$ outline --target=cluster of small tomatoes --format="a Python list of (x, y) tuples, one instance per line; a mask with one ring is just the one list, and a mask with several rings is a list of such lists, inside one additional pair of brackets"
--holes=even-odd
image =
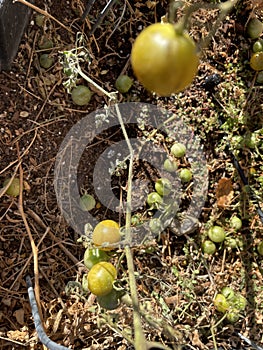
[(227, 286), (222, 288), (221, 293), (218, 293), (215, 297), (213, 301), (216, 310), (225, 314), (226, 318), (229, 322), (233, 323), (237, 322), (240, 317), (242, 312), (246, 309), (247, 302), (246, 298), (239, 293), (235, 293), (235, 291), (231, 288)]
[(263, 40), (261, 36), (263, 32), (263, 23), (257, 18), (252, 18), (249, 22), (247, 28), (247, 32), (250, 38), (254, 40), (255, 40), (252, 47), (252, 52), (253, 50), (250, 60), (250, 65), (252, 69), (258, 72), (257, 78), (257, 82), (261, 84), (262, 82), (263, 84)]
[(120, 293), (113, 287), (117, 277), (117, 268), (109, 261), (110, 259), (108, 252), (113, 249), (115, 244), (119, 242), (121, 238), (119, 224), (112, 220), (103, 220), (97, 224), (93, 231), (92, 238), (92, 242), (95, 248), (87, 248), (84, 254), (84, 263), (88, 270), (88, 274), (84, 274), (82, 281), (82, 287), (85, 292), (91, 291), (90, 292), (97, 296), (97, 300), (101, 307), (108, 309), (115, 309), (119, 304)]

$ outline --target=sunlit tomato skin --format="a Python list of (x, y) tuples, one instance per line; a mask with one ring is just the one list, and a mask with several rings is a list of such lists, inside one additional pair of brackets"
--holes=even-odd
[(187, 33), (180, 34), (176, 32), (174, 25), (167, 23), (155, 23), (145, 28), (137, 37), (133, 45), (131, 53), (131, 63), (136, 77), (145, 88), (150, 91), (155, 92), (161, 96), (169, 96), (174, 93), (180, 92), (184, 89), (191, 83), (197, 72), (199, 60), (195, 44)]
[(250, 63), (251, 68), (256, 71), (262, 71), (263, 69), (263, 52), (258, 52), (256, 53), (255, 53), (251, 56)]
[(87, 248), (84, 254), (84, 265), (89, 269), (90, 269), (96, 264), (99, 262), (103, 261), (107, 261), (109, 258), (109, 257), (106, 252), (97, 248), (92, 248), (94, 249)]
[(110, 246), (111, 245), (120, 241), (120, 231), (119, 224), (116, 222), (112, 220), (104, 220), (99, 223), (96, 226), (93, 232), (92, 236), (92, 240), (95, 246), (100, 246), (102, 250), (103, 249), (111, 249)]
[(117, 272), (116, 269), (111, 263), (107, 262), (99, 262), (92, 267), (88, 273), (87, 277), (88, 283), (88, 288), (90, 292), (97, 296), (104, 296), (108, 294), (112, 291), (113, 287), (113, 283), (117, 276)]

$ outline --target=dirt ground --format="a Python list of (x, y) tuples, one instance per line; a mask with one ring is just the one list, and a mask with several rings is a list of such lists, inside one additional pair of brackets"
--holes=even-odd
[[(78, 31), (87, 37), (86, 43), (91, 59), (90, 64), (82, 64), (83, 71), (108, 92), (116, 91), (114, 85), (119, 74), (127, 74), (135, 80), (129, 93), (118, 95), (118, 102), (143, 102), (162, 107), (177, 114), (199, 137), (203, 146), (209, 172), (209, 184), (207, 198), (199, 219), (199, 228), (187, 236), (176, 236), (168, 229), (149, 245), (133, 249), (139, 299), (144, 307), (144, 312), (153, 316), (154, 324), (144, 319), (143, 326), (147, 340), (159, 342), (165, 346), (176, 349), (212, 349), (216, 346), (227, 349), (244, 347), (238, 335), (238, 331), (258, 344), (263, 343), (263, 260), (256, 248), (263, 239), (262, 222), (257, 207), (262, 204), (263, 168), (263, 102), (262, 85), (256, 82), (257, 74), (248, 66), (254, 41), (246, 35), (246, 24), (253, 15), (263, 20), (262, 0), (244, 0), (239, 3), (221, 25), (207, 48), (203, 50), (199, 71), (192, 85), (183, 92), (169, 98), (161, 98), (146, 91), (134, 77), (129, 60), (132, 43), (143, 27), (158, 21), (167, 13), (168, 1), (117, 1), (95, 34), (89, 37), (88, 31), (103, 6), (103, 1), (96, 1), (88, 20), (81, 24), (80, 17), (85, 5), (79, 0), (62, 2), (46, 0), (34, 2), (67, 27), (49, 18), (42, 18), (34, 10), (10, 72), (0, 72), (0, 184), (12, 176), (23, 179), (24, 187), (22, 198), (2, 195), (0, 211), (0, 349), (44, 349), (37, 337), (29, 304), (25, 276), (30, 275), (34, 284), (37, 273), (39, 278), (39, 292), (46, 334), (54, 341), (72, 349), (132, 349), (132, 308), (122, 303), (116, 310), (106, 311), (99, 307), (93, 294), (82, 294), (78, 284), (86, 271), (83, 262), (84, 247), (74, 229), (67, 223), (58, 206), (54, 186), (54, 168), (57, 154), (62, 141), (72, 127), (85, 116), (109, 103), (108, 98), (81, 78), (78, 82), (89, 86), (93, 93), (90, 103), (84, 107), (76, 106), (62, 83), (67, 79), (61, 63), (62, 52), (74, 48)], [(245, 296), (248, 304), (236, 323), (227, 322), (213, 304), (214, 297), (226, 285)], [(209, 256), (202, 252), (201, 245), (207, 235), (207, 229), (213, 224), (220, 225), (242, 244), (235, 248), (220, 244), (215, 254)], [(196, 12), (191, 21), (190, 33), (196, 41), (205, 36), (218, 13), (214, 10), (203, 9)], [(99, 152), (115, 142), (122, 131), (116, 128), (114, 138), (111, 131), (94, 140), (97, 152), (88, 152), (88, 163), (95, 164)], [(112, 261), (119, 265), (118, 278), (123, 288), (129, 292), (126, 260), (121, 250), (113, 254)], [(85, 156), (78, 170), (78, 187), (92, 193), (89, 173), (85, 173)], [(234, 166), (227, 144), (235, 155), (255, 195), (251, 196)], [(99, 218), (120, 219), (98, 204), (91, 214)], [(39, 63), (39, 56), (47, 51), (55, 61), (49, 69), (43, 69)], [(234, 233), (229, 228), (229, 219), (236, 215), (242, 219), (243, 227)], [(222, 80), (211, 89), (205, 78), (217, 73)], [(53, 40), (53, 48), (40, 50), (39, 43), (44, 37)], [(38, 272), (34, 268), (32, 246), (33, 240), (38, 249)], [(122, 171), (121, 186), (125, 188), (127, 171)], [(120, 186), (119, 180), (114, 177), (112, 187)], [(137, 178), (141, 173), (141, 167), (137, 164)], [(223, 185), (227, 188), (224, 195), (220, 195)], [(191, 198), (191, 190), (186, 191)]]

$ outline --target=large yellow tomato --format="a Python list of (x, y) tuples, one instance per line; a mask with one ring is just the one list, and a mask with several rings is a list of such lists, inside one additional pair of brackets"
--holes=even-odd
[(144, 29), (137, 37), (133, 45), (131, 55), (131, 63), (136, 77), (145, 88), (150, 91), (155, 92), (161, 96), (167, 96), (181, 91), (191, 83), (197, 72), (199, 61), (196, 46), (194, 42), (187, 33), (180, 34), (175, 29), (174, 25), (167, 23), (155, 23)]

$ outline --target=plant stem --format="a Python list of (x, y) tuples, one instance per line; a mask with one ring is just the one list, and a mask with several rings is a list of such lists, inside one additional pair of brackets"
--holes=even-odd
[(116, 101), (116, 94), (118, 93), (114, 92), (110, 93), (108, 92), (95, 82), (84, 73), (78, 63), (77, 68), (77, 70), (80, 76), (88, 82), (94, 86), (100, 91), (107, 96), (110, 100), (111, 101)]
[(124, 249), (125, 251), (128, 269), (129, 279), (129, 283), (131, 296), (133, 309), (134, 337), (134, 346), (136, 350), (147, 350), (147, 343), (143, 332), (141, 319), (139, 311), (139, 302), (137, 292), (135, 275), (133, 259), (131, 250), (130, 246), (131, 240), (131, 200), (132, 182), (132, 178), (133, 162), (134, 152), (132, 147), (124, 125), (122, 117), (119, 109), (118, 104), (115, 105), (117, 114), (122, 130), (125, 139), (130, 153), (130, 160), (128, 174), (128, 187), (127, 194), (126, 217), (126, 239), (127, 243)]

